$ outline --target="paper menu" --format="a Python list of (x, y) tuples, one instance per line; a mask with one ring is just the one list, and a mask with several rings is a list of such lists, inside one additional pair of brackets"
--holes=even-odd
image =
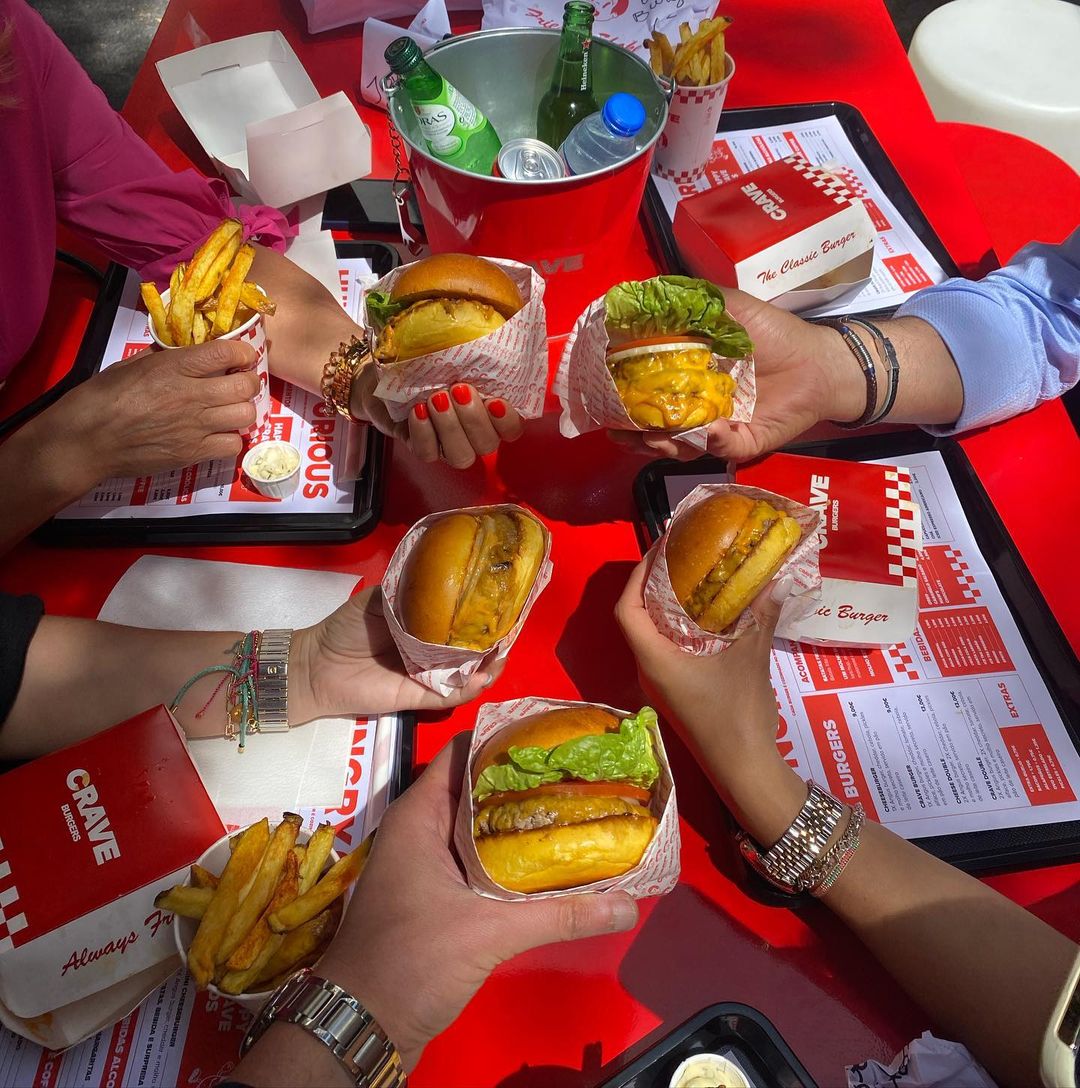
[[(1080, 820), (1080, 757), (974, 537), (940, 452), (929, 451), (882, 460), (911, 470), (913, 496), (921, 507), (924, 548), (918, 566), (920, 609), (915, 633), (905, 643), (881, 649), (834, 649), (779, 640), (774, 644), (771, 673), (780, 713), (778, 746), (790, 766), (826, 785), (835, 796), (862, 803), (870, 816), (906, 839)], [(715, 477), (669, 476), (669, 500), (674, 504), (688, 487)]]
[[(343, 479), (342, 465), (353, 462), (366, 445), (366, 429), (350, 426), (342, 417), (326, 410), (321, 397), (272, 377), (270, 383), (272, 401), (269, 419), (254, 441), (273, 437), (290, 441), (301, 450), (301, 484), (290, 498), (282, 500), (263, 497), (248, 486), (236, 461), (213, 460), (185, 468), (132, 479), (110, 478), (55, 516), (60, 519), (134, 518), (157, 519), (213, 514), (324, 513), (350, 513), (354, 500), (354, 487)], [(136, 274), (129, 271), (103, 357), (102, 369), (152, 346)], [(356, 321), (363, 291), (377, 279), (366, 259), (338, 259), (339, 284), (343, 308)]]
[(735, 130), (717, 135), (705, 173), (697, 181), (679, 185), (654, 175), (653, 179), (670, 219), (680, 198), (713, 188), (768, 163), (797, 153), (816, 166), (827, 165), (841, 176), (851, 191), (864, 202), (875, 228), (875, 250), (870, 282), (855, 294), (846, 294), (828, 304), (800, 312), (806, 317), (895, 308), (918, 290), (945, 280), (947, 274), (906, 221), (867, 168), (835, 115), (829, 114), (820, 118), (762, 128)]

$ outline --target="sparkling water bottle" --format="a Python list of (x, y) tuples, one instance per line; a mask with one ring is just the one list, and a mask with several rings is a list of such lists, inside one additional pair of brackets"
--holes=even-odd
[(578, 175), (617, 165), (633, 155), (637, 149), (637, 136), (646, 121), (645, 109), (640, 100), (632, 95), (620, 92), (612, 95), (606, 102), (602, 110), (585, 118), (576, 125), (559, 149), (571, 174)]

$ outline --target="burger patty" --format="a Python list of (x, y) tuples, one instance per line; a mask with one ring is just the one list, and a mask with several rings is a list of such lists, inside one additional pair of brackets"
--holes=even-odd
[(602, 797), (548, 796), (490, 806), (484, 809), (475, 817), (473, 830), (475, 838), (507, 832), (533, 830), (541, 827), (574, 825), (615, 816), (651, 817), (648, 809), (641, 805), (616, 796)]
[(499, 629), (503, 610), (511, 605), (517, 598), (514, 562), (521, 547), (521, 530), (516, 516), (502, 512), (482, 516), (470, 559), (468, 579), (463, 587), (451, 627), (454, 643), (490, 645), (490, 633)]
[(699, 615), (707, 609), (733, 575), (761, 542), (772, 527), (780, 520), (781, 514), (765, 502), (758, 502), (751, 511), (731, 546), (697, 587), (683, 607), (692, 615)]

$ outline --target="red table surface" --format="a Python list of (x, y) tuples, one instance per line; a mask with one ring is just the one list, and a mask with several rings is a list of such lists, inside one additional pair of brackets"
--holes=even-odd
[[(814, 907), (796, 913), (761, 906), (739, 890), (723, 811), (684, 749), (672, 739), (668, 744), (679, 789), (684, 849), (682, 882), (670, 896), (642, 905), (642, 924), (629, 934), (539, 950), (499, 968), (451, 1029), (430, 1045), (411, 1082), (422, 1087), (578, 1088), (602, 1080), (601, 1068), (647, 1035), (664, 1033), (706, 1005), (725, 1000), (745, 1002), (768, 1015), (822, 1086), (841, 1082), (843, 1064), (869, 1056), (886, 1057), (929, 1024), (825, 910)], [(536, 510), (553, 530), (555, 572), (489, 698), (499, 700), (532, 694), (639, 706), (634, 666), (613, 620), (612, 608), (638, 553), (630, 482), (644, 464), (597, 435), (563, 442), (551, 411), (519, 441), (464, 473), (420, 464), (401, 448), (394, 452), (383, 520), (371, 535), (352, 545), (253, 546), (163, 550), (169, 555), (352, 572), (376, 581), (407, 526), (431, 510), (496, 501), (518, 501)], [(991, 244), (880, 1), (730, 0), (723, 8), (737, 20), (728, 40), (739, 64), (728, 106), (835, 100), (851, 102), (862, 111), (959, 265), (978, 266)], [(1075, 538), (1080, 528), (1076, 503), (1061, 501), (1059, 481), (1080, 478), (1080, 443), (1060, 404), (1051, 404), (963, 441), (1001, 516), (1074, 647), (1080, 646), (1080, 603), (1076, 582), (1055, 541)], [(206, 0), (172, 0), (129, 98), (125, 115), (171, 165), (211, 168), (161, 87), (152, 62), (192, 46), (185, 22), (190, 14), (212, 41), (268, 29), (282, 29), (324, 95), (342, 89), (356, 98), (361, 53), (359, 28), (308, 36), (296, 0), (247, 0), (242, 6)], [(47, 549), (27, 541), (3, 563), (0, 587), (40, 593), (51, 612), (94, 616), (119, 576), (143, 549)], [(992, 884), (1075, 938), (1080, 935), (1079, 864), (993, 877)], [(89, 307), (77, 283), (60, 273), (48, 327), (26, 367), (44, 380), (70, 364)], [(416, 762), (425, 763), (453, 734), (472, 727), (473, 707), (419, 724)], [(388, 145), (381, 115), (359, 107), (374, 133), (376, 174), (388, 175)], [(618, 276), (649, 274), (655, 267), (640, 236)], [(1046, 532), (1046, 510), (1054, 510), (1054, 533)], [(9, 389), (1, 410), (23, 397)], [(433, 948), (430, 954), (453, 956), (453, 948)], [(32, 378), (17, 383), (24, 396)]]

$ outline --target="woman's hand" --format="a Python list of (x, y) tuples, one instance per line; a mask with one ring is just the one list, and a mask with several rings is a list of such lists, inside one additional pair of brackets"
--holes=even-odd
[[(717, 420), (709, 427), (708, 452), (718, 457), (747, 461), (784, 445), (824, 420), (850, 420), (858, 418), (865, 406), (865, 382), (851, 353), (835, 330), (813, 324), (740, 291), (725, 288), (725, 297), (732, 315), (744, 325), (753, 341), (757, 388), (757, 400), (752, 420), (748, 424)], [(700, 456), (700, 452), (661, 432), (640, 433), (610, 432), (615, 440), (651, 454), (686, 459)]]
[(500, 902), (479, 896), (467, 887), (451, 845), (468, 746), (468, 735), (459, 735), (439, 754), (425, 772), (384, 815), (369, 860), (338, 934), (317, 971), (354, 993), (371, 1012), (398, 1048), (407, 1069), (414, 1067), (426, 1042), (450, 1025), (498, 963), (543, 944), (628, 930), (637, 923), (637, 906), (626, 893), (582, 894), (532, 902)]
[(680, 731), (738, 820), (761, 841), (771, 843), (786, 830), (805, 797), (805, 785), (783, 762), (776, 747), (778, 716), (776, 697), (770, 679), (771, 645), (781, 605), (791, 590), (791, 577), (784, 576), (764, 589), (751, 606), (758, 623), (719, 655), (698, 657), (682, 650), (656, 630), (644, 607), (643, 592), (652, 552), (633, 571), (616, 608), (616, 617), (637, 662), (641, 686), (663, 717)]
[(72, 390), (52, 408), (51, 433), (74, 455), (70, 467), (87, 475), (81, 492), (110, 476), (133, 477), (181, 467), (215, 458), (234, 459), (243, 447), (239, 432), (254, 424), (256, 413), (253, 400), (259, 391), (255, 352), (246, 344), (217, 340), (186, 348), (146, 351), (113, 365)]
[(369, 365), (358, 374), (353, 386), (353, 413), (370, 421), (380, 431), (406, 443), (416, 457), (425, 462), (433, 462), (443, 458), (452, 468), (463, 469), (470, 467), (478, 457), (495, 452), (501, 442), (515, 441), (524, 432), (520, 414), (502, 398), (495, 398), (485, 401), (473, 386), (462, 383), (434, 392), (424, 401), (414, 406), (406, 422), (396, 423), (390, 418), (385, 405), (374, 393), (379, 378), (376, 368)]
[(290, 653), (290, 719), (295, 725), (322, 716), (361, 713), (377, 714), (405, 710), (446, 710), (477, 697), (501, 671), (501, 661), (484, 673), (475, 674), (466, 686), (443, 698), (408, 676), (384, 618), (381, 586), (360, 591), (319, 624), (295, 632)]

